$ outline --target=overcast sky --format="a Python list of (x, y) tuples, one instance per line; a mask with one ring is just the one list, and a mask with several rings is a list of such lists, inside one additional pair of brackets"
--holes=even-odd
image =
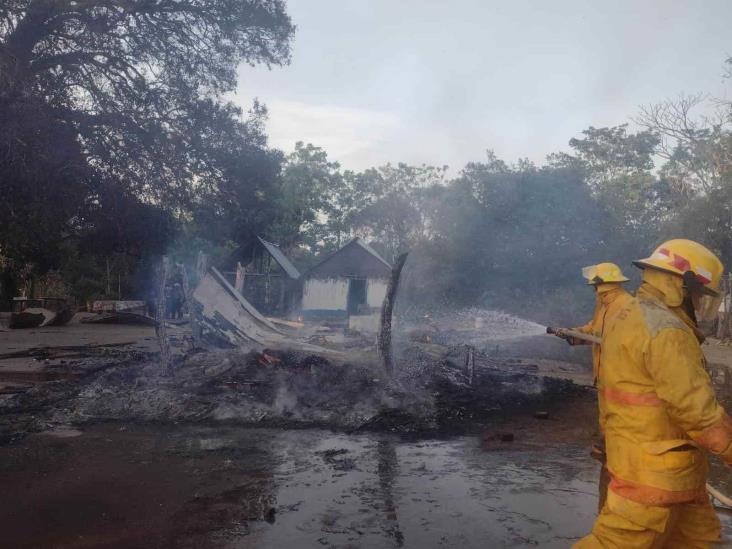
[(484, 159), (487, 148), (509, 162), (525, 156), (540, 164), (548, 153), (567, 149), (567, 141), (590, 125), (605, 126), (624, 123), (643, 105), (686, 93), (705, 92), (724, 97), (732, 95), (732, 84), (722, 78), (724, 58), (732, 53), (732, 0), (615, 0), (611, 2), (571, 0), (288, 0), (289, 13), (298, 28), (293, 45), (292, 64), (283, 68), (241, 67), (237, 101), (246, 108), (256, 96), (269, 107), (268, 133), (272, 145), (290, 152), (298, 139), (321, 146), (348, 169), (360, 169), (389, 162), (447, 164), (456, 172), (468, 161)]

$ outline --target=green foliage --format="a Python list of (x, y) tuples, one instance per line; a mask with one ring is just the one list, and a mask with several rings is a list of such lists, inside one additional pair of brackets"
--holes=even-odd
[[(83, 214), (86, 197), (93, 182), (79, 146), (74, 140), (74, 132), (67, 124), (54, 120), (40, 107), (28, 105), (15, 109), (0, 102), (0, 118), (2, 122), (0, 136), (0, 253), (11, 261), (7, 266), (19, 269), (31, 262), (42, 272), (57, 265), (62, 258), (62, 243), (70, 237), (72, 230), (69, 222)], [(45, 128), (43, 132), (37, 131), (36, 124)]]
[(372, 168), (360, 173), (346, 172), (344, 176), (344, 185), (336, 199), (335, 205), (339, 212), (339, 222), (351, 233), (365, 236), (377, 241), (388, 258), (393, 259), (402, 251), (411, 248), (426, 237), (429, 229), (424, 209), (426, 200), (429, 196), (430, 189), (443, 183), (447, 167), (415, 166), (400, 163), (395, 166), (390, 164), (377, 168)]
[[(29, 269), (36, 277), (53, 268), (72, 273), (81, 280), (99, 278), (97, 264), (115, 253), (128, 256), (121, 264), (147, 264), (150, 254), (161, 254), (174, 234), (173, 217), (179, 225), (195, 220), (212, 239), (242, 238), (267, 227), (277, 199), (280, 153), (267, 151), (263, 127), (264, 109), (255, 104), (248, 118), (223, 96), (235, 89), (238, 64), (286, 65), (294, 30), (282, 0), (123, 0), (14, 0), (0, 3), (0, 192), (0, 253), (4, 258), (3, 279), (21, 279)], [(81, 294), (94, 293), (99, 285), (85, 284)], [(19, 284), (4, 283), (6, 296)], [(68, 266), (72, 259), (85, 265)]]
[(196, 195), (191, 202), (190, 215), (199, 236), (215, 243), (230, 241), (244, 243), (258, 234), (264, 234), (278, 214), (280, 197), (279, 178), (282, 160), (282, 153), (264, 149), (262, 126), (267, 112), (257, 106), (244, 123), (210, 102), (205, 109), (216, 125), (206, 122), (197, 130), (209, 160), (216, 168), (212, 173), (202, 173), (197, 180)]
[[(450, 299), (455, 303), (479, 304), (487, 294), (499, 295), (517, 290), (530, 295), (540, 295), (561, 286), (575, 283), (578, 269), (607, 252), (606, 236), (608, 216), (593, 199), (579, 172), (564, 168), (538, 168), (526, 163), (511, 167), (492, 159), (487, 163), (470, 163), (463, 171), (462, 175), (445, 189), (446, 199), (441, 200), (432, 225), (437, 236), (428, 245), (427, 281), (441, 281), (436, 293), (440, 301)], [(423, 286), (415, 295), (427, 291)]]
[(569, 141), (570, 152), (551, 154), (542, 168), (525, 159), (510, 165), (490, 151), (482, 162), (470, 162), (452, 179), (444, 166), (389, 164), (357, 172), (344, 170), (316, 145), (299, 143), (290, 155), (268, 148), (265, 132), (266, 108), (255, 102), (247, 114), (224, 98), (235, 89), (238, 64), (288, 64), (294, 29), (282, 0), (14, 0), (0, 3), (0, 298), (7, 298), (32, 279), (52, 270), (47, 280), (65, 279), (79, 300), (143, 293), (151, 285), (158, 256), (167, 252), (175, 262), (192, 263), (200, 249), (217, 261), (260, 236), (278, 243), (304, 267), (354, 236), (364, 236), (388, 259), (410, 249), (402, 290), (403, 302), (416, 306), (475, 305), (504, 306), (519, 297), (526, 303), (549, 303), (555, 295), (567, 296), (580, 282), (580, 267), (609, 259), (625, 266), (667, 237), (684, 236), (704, 242), (732, 263), (732, 139), (728, 104), (713, 119), (693, 116), (701, 97), (685, 97), (644, 108), (637, 121), (642, 129), (632, 132), (627, 125), (588, 129)]
[(682, 95), (677, 98), (641, 108), (637, 122), (661, 138), (655, 153), (666, 162), (661, 169), (661, 176), (670, 183), (676, 193), (687, 198), (699, 193), (704, 193), (724, 184), (723, 177), (732, 162), (732, 149), (729, 128), (729, 106), (720, 101), (710, 115), (697, 115), (694, 110), (704, 106), (709, 110), (706, 97), (701, 94), (689, 96)]
[(662, 227), (664, 237), (671, 238), (679, 235), (696, 240), (703, 243), (719, 254), (728, 271), (732, 266), (732, 180), (727, 180), (724, 184), (707, 193), (697, 195), (685, 201), (683, 207), (678, 209), (675, 216)]
[(295, 151), (286, 157), (280, 177), (277, 212), (273, 213), (273, 223), (262, 233), (297, 254), (297, 246), (312, 255), (337, 249), (355, 235), (362, 235), (376, 241), (378, 247), (389, 257), (393, 257), (399, 250), (412, 247), (427, 235), (428, 229), (425, 209), (429, 198), (429, 190), (443, 183), (446, 169), (429, 166), (411, 166), (401, 163), (395, 166), (390, 164), (361, 172), (341, 171), (338, 163), (329, 161), (326, 152), (317, 146), (296, 143)]
[(619, 126), (604, 128), (591, 127), (583, 131), (583, 139), (570, 139), (569, 144), (574, 154), (565, 153), (550, 155), (549, 161), (552, 166), (572, 168), (579, 171), (592, 191), (594, 199), (600, 203), (609, 216), (607, 230), (614, 235), (612, 247), (618, 251), (634, 249), (634, 244), (654, 241), (658, 236), (660, 223), (667, 218), (672, 207), (672, 198), (667, 180), (659, 180), (654, 173), (654, 156), (660, 143), (659, 133), (649, 130), (629, 134), (627, 123)]
[(221, 94), (235, 90), (238, 62), (278, 65), (287, 62), (293, 29), (281, 0), (163, 0), (110, 2), (106, 0), (18, 0), (0, 6), (0, 102), (11, 109), (30, 101), (41, 102), (50, 116), (68, 125), (77, 135), (89, 164), (108, 177), (119, 181), (136, 194), (174, 207), (192, 192), (191, 181), (218, 169), (197, 132), (210, 121), (215, 128), (218, 115), (237, 116), (239, 110), (221, 100)]
[(619, 126), (602, 128), (590, 127), (582, 132), (585, 137), (581, 139), (571, 138), (569, 144), (575, 152), (575, 156), (557, 155), (569, 164), (575, 164), (586, 170), (590, 183), (601, 183), (605, 181), (610, 181), (620, 176), (647, 173), (654, 168), (653, 156), (660, 141), (659, 137), (651, 131), (645, 131), (632, 134), (627, 133), (627, 123)]
[(300, 245), (313, 253), (322, 248), (338, 247), (343, 228), (338, 225), (338, 211), (334, 202), (335, 198), (342, 190), (343, 180), (338, 163), (329, 161), (325, 150), (315, 146), (298, 142), (295, 147), (295, 151), (286, 157), (282, 169), (275, 221), (266, 233), (271, 239), (290, 250)]

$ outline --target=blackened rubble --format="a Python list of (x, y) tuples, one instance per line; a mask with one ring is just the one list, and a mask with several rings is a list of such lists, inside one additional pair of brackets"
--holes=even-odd
[[(531, 365), (515, 360), (498, 362), (481, 353), (476, 353), (474, 382), (471, 387), (465, 365), (466, 348), (412, 344), (401, 351), (396, 360), (397, 368), (393, 379), (386, 379), (372, 352), (355, 353), (350, 361), (338, 361), (322, 355), (300, 351), (264, 350), (212, 350), (184, 355), (176, 359), (172, 375), (161, 375), (154, 355), (135, 354), (126, 356), (120, 351), (101, 368), (84, 370), (76, 367), (78, 374), (74, 380), (46, 383), (22, 393), (1, 395), (0, 406), (3, 417), (23, 431), (45, 430), (55, 425), (77, 425), (104, 420), (135, 422), (212, 422), (267, 426), (292, 427), (322, 426), (347, 431), (389, 431), (406, 433), (451, 432), (468, 431), (505, 412), (532, 412), (585, 390), (568, 381), (542, 377)], [(6, 425), (5, 436), (13, 434), (13, 426)], [(26, 421), (12, 421), (22, 416)]]

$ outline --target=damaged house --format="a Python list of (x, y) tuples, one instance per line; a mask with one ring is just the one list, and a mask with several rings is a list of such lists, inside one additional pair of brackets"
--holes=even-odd
[(392, 266), (358, 236), (338, 250), (321, 261), (302, 275), (302, 313), (305, 318), (345, 318), (359, 315), (373, 317), (378, 313), (384, 299)]
[(251, 243), (236, 250), (228, 262), (230, 270), (226, 272), (228, 280), (239, 293), (260, 312), (267, 315), (284, 316), (297, 306), (300, 298), (299, 272), (278, 246), (257, 236)]

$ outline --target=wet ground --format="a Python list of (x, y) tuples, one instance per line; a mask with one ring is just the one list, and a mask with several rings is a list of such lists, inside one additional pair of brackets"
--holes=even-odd
[[(404, 547), (524, 547), (565, 548), (590, 529), (595, 514), (597, 463), (588, 457), (587, 447), (569, 443), (540, 444), (529, 430), (518, 430), (514, 442), (492, 442), (492, 435), (410, 441), (387, 435), (370, 434), (348, 435), (319, 430), (276, 430), (228, 427), (158, 426), (132, 427), (104, 423), (82, 433), (71, 431), (34, 435), (17, 444), (0, 448), (0, 481), (5, 495), (0, 502), (0, 529), (5, 547), (162, 547), (297, 548)], [(727, 536), (732, 534), (732, 521), (723, 514)]]
[(174, 427), (125, 430), (114, 424), (96, 427), (77, 437), (74, 432), (32, 436), (19, 445), (0, 449), (1, 480), (6, 496), (0, 504), (0, 523), (5, 544), (16, 547), (161, 547), (172, 546), (195, 547), (565, 547), (589, 528), (594, 515), (596, 466), (583, 447), (561, 445), (528, 451), (486, 448), (481, 437), (464, 437), (447, 440), (405, 441), (388, 436), (335, 434), (319, 430), (285, 431), (231, 428)]
[[(384, 433), (391, 428), (385, 424), (373, 431), (347, 434), (318, 429), (268, 429), (224, 422), (186, 423), (186, 413), (168, 415), (166, 423), (140, 424), (141, 415), (129, 414), (138, 401), (152, 404), (157, 393), (166, 410), (172, 409), (171, 395), (196, 397), (179, 401), (188, 412), (213, 394), (230, 408), (258, 395), (256, 373), (264, 369), (284, 377), (307, 406), (292, 406), (294, 411), (335, 409), (340, 416), (379, 382), (368, 375), (364, 386), (334, 375), (342, 370), (354, 375), (361, 370), (322, 363), (289, 369), (255, 362), (254, 374), (239, 355), (200, 355), (204, 362), (188, 365), (199, 377), (186, 377), (184, 368), (159, 380), (143, 366), (156, 342), (148, 331), (133, 334), (137, 326), (117, 331), (96, 331), (84, 343), (108, 345), (88, 357), (32, 355), (6, 358), (0, 364), (0, 373), (7, 370), (50, 372), (104, 362), (101, 373), (68, 381), (12, 379), (12, 383), (29, 386), (25, 407), (12, 408), (3, 418), (11, 433), (0, 446), (0, 547), (202, 547), (256, 548), (447, 547), (568, 547), (589, 530), (596, 514), (598, 463), (589, 458), (588, 449), (597, 436), (596, 403), (590, 390), (561, 390), (548, 402), (538, 398), (503, 403), (479, 415), (462, 392), (442, 390), (453, 408), (445, 429), (406, 438)], [(515, 385), (531, 395), (540, 376), (569, 379), (587, 385), (587, 365), (554, 360), (543, 350), (551, 337), (526, 335), (476, 358), (476, 380), (490, 386), (493, 396)], [(455, 388), (463, 387), (463, 347), (449, 350), (429, 342), (418, 347), (420, 364), (451, 365)], [(80, 333), (29, 334), (28, 342), (0, 337), (11, 353), (48, 345), (63, 349)], [(730, 352), (711, 361), (720, 398), (731, 408), (732, 382)], [(119, 414), (95, 414), (73, 395), (82, 389), (100, 404), (122, 402)], [(732, 494), (731, 471), (714, 463), (711, 481), (725, 493)], [(468, 320), (442, 335), (462, 341), (477, 328)], [(335, 384), (350, 388), (340, 394), (343, 402), (331, 399), (323, 388)], [(727, 539), (732, 539), (732, 516), (721, 513)], [(295, 427), (292, 411), (280, 411), (290, 421), (274, 425)], [(98, 423), (102, 417), (127, 417), (125, 421)], [(290, 402), (277, 392), (274, 404)], [(158, 390), (145, 392), (145, 378)], [(435, 410), (439, 411), (446, 398), (436, 398)], [(527, 363), (510, 357), (539, 357)], [(452, 437), (438, 437), (434, 432), (452, 432)], [(97, 384), (102, 377), (120, 383)], [(15, 402), (14, 394), (3, 395), (7, 402)], [(330, 383), (319, 379), (321, 369)], [(412, 384), (406, 394), (416, 396)], [(509, 377), (495, 378), (499, 370)]]

